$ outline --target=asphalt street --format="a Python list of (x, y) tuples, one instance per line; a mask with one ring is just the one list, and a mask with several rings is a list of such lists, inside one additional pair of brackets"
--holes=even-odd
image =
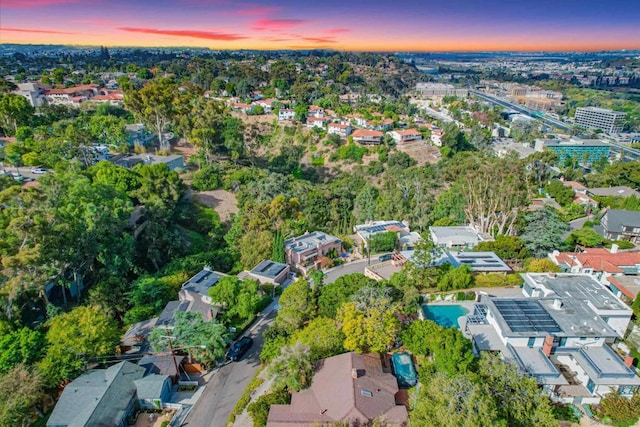
[(225, 427), (230, 413), (260, 366), (259, 355), (263, 345), (263, 333), (275, 318), (276, 312), (272, 311), (261, 319), (247, 335), (254, 339), (254, 344), (244, 357), (239, 362), (229, 362), (212, 374), (201, 397), (191, 409), (185, 421), (182, 425), (192, 427)]

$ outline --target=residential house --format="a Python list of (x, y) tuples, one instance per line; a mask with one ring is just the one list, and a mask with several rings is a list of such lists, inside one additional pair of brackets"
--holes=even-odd
[(163, 156), (152, 154), (138, 154), (136, 155), (117, 155), (108, 159), (110, 162), (129, 169), (138, 164), (143, 164), (147, 165), (154, 164), (166, 164), (170, 171), (180, 168), (184, 168), (183, 156), (180, 154)]
[(383, 132), (373, 130), (357, 129), (352, 134), (353, 141), (362, 145), (374, 145), (382, 143)]
[(311, 117), (307, 117), (306, 123), (306, 127), (311, 128), (317, 128), (324, 129), (326, 122), (325, 118)]
[(475, 228), (469, 225), (470, 226), (450, 226), (436, 227), (438, 226), (429, 227), (431, 238), (434, 244), (446, 248), (459, 248), (457, 249), (471, 248), (475, 247), (478, 243), (485, 241), (493, 241), (493, 239), (490, 235), (482, 233), (478, 233)]
[(253, 104), (262, 107), (265, 113), (271, 113), (273, 109), (273, 103), (278, 101), (276, 99), (268, 98), (270, 99), (265, 99), (257, 101)]
[(314, 231), (285, 241), (285, 248), (286, 262), (291, 268), (304, 274), (318, 267), (320, 258), (326, 256), (334, 250), (339, 254), (343, 252), (342, 240), (334, 236), (318, 231)]
[(43, 96), (48, 104), (55, 105), (79, 106), (79, 104), (97, 95), (99, 86), (95, 84), (89, 84), (87, 85), (83, 85), (59, 89), (50, 89), (44, 90)]
[(598, 231), (601, 235), (607, 239), (614, 240), (625, 240), (636, 244), (640, 243), (640, 212), (624, 210), (619, 210), (609, 209), (602, 218), (600, 226), (594, 226), (594, 230)]
[(120, 350), (122, 354), (130, 354), (145, 353), (149, 348), (148, 337), (156, 325), (158, 318), (156, 317), (132, 324), (125, 333), (120, 343)]
[(310, 118), (324, 118), (325, 116), (325, 112), (323, 108), (319, 106), (314, 105), (310, 105), (307, 112), (307, 117)]
[(611, 250), (604, 248), (585, 248), (583, 252), (563, 252), (555, 251), (548, 256), (564, 272), (586, 274), (590, 275), (604, 285), (608, 286), (611, 291), (619, 297), (623, 294), (631, 300), (635, 298), (634, 293), (626, 288), (621, 280), (614, 280), (623, 276), (632, 276), (638, 279), (640, 272), (640, 252), (618, 252), (617, 245), (613, 244)]
[(598, 207), (598, 202), (588, 195), (588, 189), (580, 183), (575, 181), (563, 181), (564, 184), (574, 190), (574, 198), (573, 202), (577, 204), (582, 205), (594, 207)]
[(215, 318), (218, 312), (212, 305), (213, 302), (210, 297), (208, 292), (211, 287), (215, 285), (224, 274), (213, 271), (206, 267), (183, 284), (178, 294), (179, 300), (168, 302), (158, 319), (156, 323), (156, 327), (172, 330), (174, 326), (176, 312), (192, 312), (199, 313), (202, 317), (204, 321), (209, 321)]
[(279, 121), (290, 120), (294, 120), (295, 118), (295, 111), (291, 109), (280, 109), (278, 113), (278, 119)]
[(640, 193), (632, 188), (625, 186), (615, 186), (617, 187), (593, 188), (587, 189), (587, 194), (594, 196), (604, 196), (625, 197), (623, 198), (634, 196), (640, 199)]
[(441, 147), (442, 145), (442, 138), (444, 135), (444, 131), (441, 129), (436, 129), (433, 129), (430, 137), (430, 139), (434, 146)]
[(148, 375), (133, 381), (136, 391), (136, 396), (138, 405), (140, 408), (151, 409), (163, 409), (168, 402), (169, 404), (172, 393), (172, 383), (171, 378), (167, 375)]
[(422, 134), (414, 129), (409, 129), (405, 130), (395, 130), (388, 133), (394, 140), (398, 144), (402, 144), (422, 140)]
[(351, 104), (356, 102), (360, 99), (360, 95), (356, 93), (350, 93), (346, 94), (340, 95), (340, 101), (344, 103), (348, 103)]
[(250, 271), (238, 276), (240, 278), (246, 278), (258, 280), (262, 284), (275, 284), (280, 285), (286, 282), (289, 277), (290, 269), (289, 265), (268, 260), (264, 260)]
[(232, 110), (241, 112), (245, 114), (252, 112), (253, 108), (253, 104), (250, 104), (237, 102), (232, 104)]
[(153, 133), (148, 131), (143, 123), (138, 123), (136, 124), (126, 124), (124, 130), (130, 145), (133, 146), (137, 145), (141, 146), (145, 146), (149, 144), (157, 135)]
[(135, 381), (143, 378), (145, 369), (127, 361), (123, 361), (106, 369), (98, 369), (83, 374), (65, 387), (54, 409), (46, 423), (47, 427), (115, 426), (124, 427), (128, 425), (127, 418), (135, 412), (136, 392), (136, 386)]
[(462, 265), (468, 265), (471, 269), (473, 273), (511, 273), (512, 269), (499, 257), (493, 252), (455, 252), (446, 251), (444, 254), (436, 263), (438, 265), (445, 263), (449, 263), (455, 268), (456, 268)]
[(351, 127), (349, 124), (333, 123), (329, 123), (328, 126), (328, 134), (334, 134), (338, 135), (342, 138), (346, 138), (351, 132)]
[(11, 93), (13, 93), (22, 96), (28, 101), (31, 106), (35, 107), (39, 107), (43, 105), (45, 88), (37, 82), (28, 82), (26, 83), (16, 83), (17, 89)]
[(377, 234), (389, 232), (397, 233), (398, 239), (398, 245), (400, 250), (411, 250), (422, 239), (419, 233), (411, 231), (407, 224), (397, 221), (371, 221), (364, 224), (356, 225), (354, 227), (354, 231), (362, 243), (363, 247), (368, 247), (368, 242), (371, 237)]
[(521, 275), (524, 279), (523, 292), (524, 298), (507, 298), (483, 297), (462, 323), (465, 334), (472, 337), (475, 351), (498, 352), (503, 359), (512, 361), (521, 371), (534, 377), (543, 390), (555, 401), (567, 403), (584, 403), (597, 404), (603, 396), (616, 390), (623, 396), (629, 397), (640, 388), (640, 379), (631, 368), (633, 357), (628, 356), (623, 360), (608, 346), (624, 335), (632, 314), (631, 310), (605, 287), (588, 275), (541, 273), (528, 273)]
[(267, 427), (279, 427), (302, 426), (309, 427), (333, 424), (339, 422), (355, 425), (365, 425), (377, 418), (383, 418), (389, 426), (405, 426), (408, 420), (407, 407), (398, 402), (401, 400), (396, 378), (389, 373), (384, 372), (379, 355), (349, 352), (319, 361), (319, 368), (315, 374), (309, 388), (292, 394), (290, 405), (271, 405), (267, 422)]

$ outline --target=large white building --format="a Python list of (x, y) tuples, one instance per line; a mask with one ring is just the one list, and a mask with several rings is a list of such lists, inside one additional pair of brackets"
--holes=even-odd
[(575, 122), (576, 126), (595, 130), (599, 129), (607, 133), (618, 133), (622, 131), (624, 123), (627, 113), (612, 111), (613, 110), (594, 107), (580, 107), (576, 109), (575, 118)]
[(615, 390), (628, 397), (640, 388), (640, 379), (632, 368), (633, 357), (629, 355), (623, 360), (609, 345), (624, 335), (632, 315), (632, 310), (606, 288), (589, 275), (573, 274), (528, 273), (524, 275), (523, 298), (494, 298), (484, 297), (474, 307), (474, 312), (462, 322), (465, 333), (471, 336), (476, 350), (499, 352), (503, 359), (512, 361), (524, 372), (534, 377), (553, 400), (568, 403), (598, 403), (603, 396)]

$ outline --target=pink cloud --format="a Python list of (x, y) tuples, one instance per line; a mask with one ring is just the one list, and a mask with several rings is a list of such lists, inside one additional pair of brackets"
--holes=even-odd
[(124, 27), (119, 28), (119, 30), (128, 32), (163, 35), (182, 37), (196, 38), (212, 40), (227, 41), (232, 41), (248, 38), (242, 35), (229, 33), (223, 33), (207, 31), (183, 30), (162, 30), (150, 28)]
[(328, 34), (334, 35), (347, 33), (351, 31), (350, 29), (342, 28), (329, 28), (331, 29), (327, 29), (323, 30), (323, 33)]
[(77, 20), (73, 20), (74, 23), (92, 24), (95, 25), (111, 25), (115, 23), (117, 21), (105, 19), (79, 19)]
[(336, 40), (330, 37), (302, 37), (302, 40), (319, 43), (323, 44), (330, 43), (336, 43)]
[(2, 6), (6, 7), (15, 8), (22, 8), (43, 7), (64, 4), (75, 3), (79, 0), (3, 0)]
[(258, 31), (271, 30), (275, 31), (292, 28), (309, 22), (308, 20), (300, 19), (273, 19), (266, 18), (262, 19), (259, 19), (253, 22), (253, 28)]
[(51, 30), (28, 29), (20, 28), (16, 28), (0, 27), (0, 31), (15, 32), (33, 33), (52, 34), (77, 34), (79, 33), (71, 32), (67, 32)]
[(245, 16), (256, 16), (267, 15), (276, 12), (282, 9), (280, 7), (272, 6), (261, 6), (253, 5), (233, 10), (229, 10), (227, 13), (232, 15)]

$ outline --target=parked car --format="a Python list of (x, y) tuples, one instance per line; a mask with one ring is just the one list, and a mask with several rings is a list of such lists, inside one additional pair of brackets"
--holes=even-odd
[(36, 167), (31, 170), (31, 173), (36, 174), (46, 174), (47, 172), (47, 170), (41, 167)]
[(385, 254), (378, 257), (380, 262), (388, 261), (392, 259), (392, 254)]
[(227, 354), (227, 359), (234, 361), (239, 361), (246, 353), (251, 347), (253, 343), (253, 339), (245, 336), (238, 341), (234, 343)]

